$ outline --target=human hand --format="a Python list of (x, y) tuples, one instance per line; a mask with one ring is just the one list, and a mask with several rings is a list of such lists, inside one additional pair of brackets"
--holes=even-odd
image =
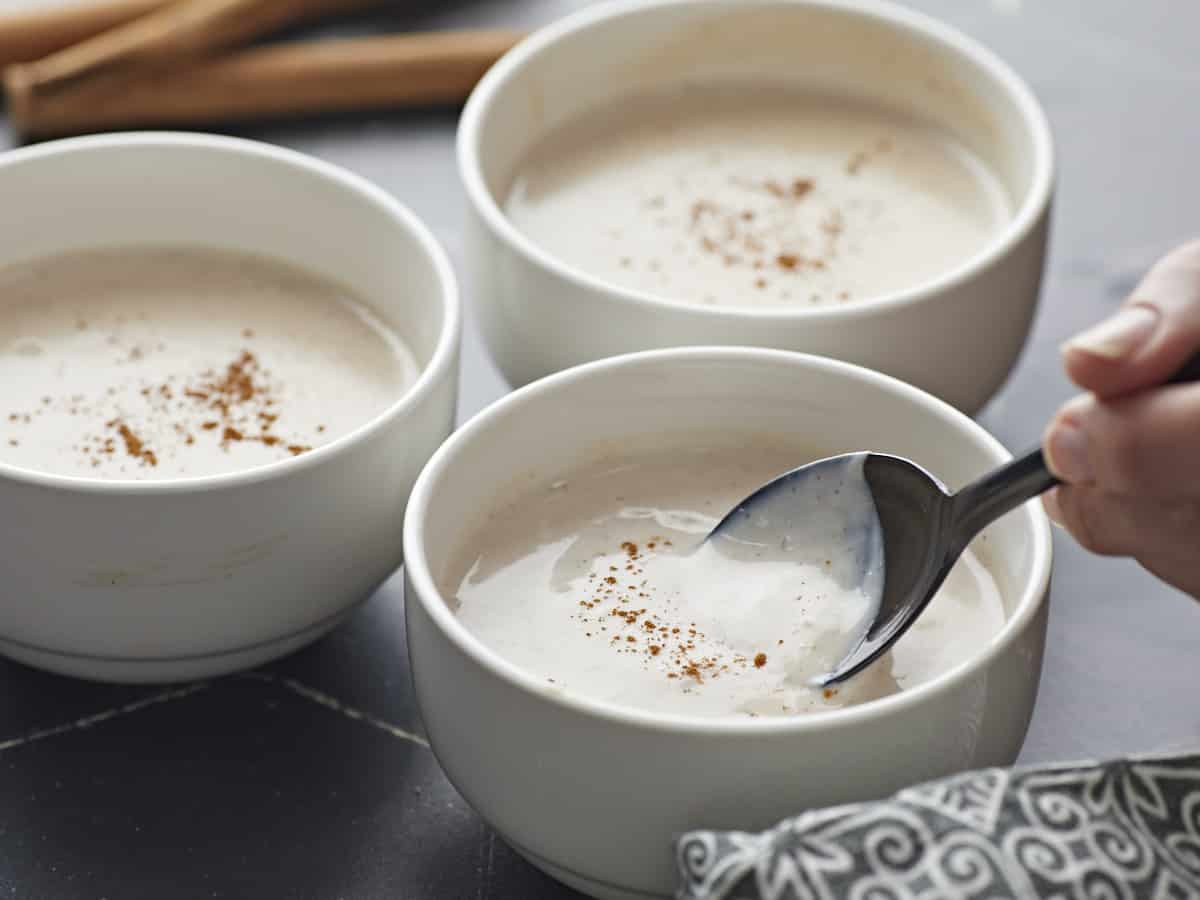
[(1200, 600), (1200, 383), (1161, 386), (1200, 349), (1200, 243), (1181, 246), (1157, 262), (1115, 315), (1064, 344), (1063, 357), (1068, 377), (1089, 393), (1073, 398), (1060, 409), (1044, 433), (1043, 446), (1048, 467), (1064, 484), (1043, 496), (1046, 511), (1088, 549), (1103, 555), (1129, 555), (1158, 577)]

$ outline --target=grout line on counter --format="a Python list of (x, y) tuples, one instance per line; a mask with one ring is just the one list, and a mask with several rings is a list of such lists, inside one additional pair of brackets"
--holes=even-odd
[[(201, 681), (155, 694), (58, 725), (38, 729), (24, 735), (0, 741), (0, 752), (15, 749), (56, 736), (89, 729), (106, 722), (151, 707), (186, 698), (211, 687), (213, 682)], [(427, 749), (429, 745), (424, 737), (343, 703), (334, 697), (293, 679), (264, 672), (252, 672), (233, 677), (257, 681), (284, 689), (303, 699), (332, 711), (350, 720), (364, 723), (393, 737), (407, 741)]]
[(88, 729), (110, 720), (127, 715), (152, 706), (159, 705), (188, 697), (209, 687), (211, 682), (199, 682), (183, 687), (165, 691), (116, 707), (85, 716), (76, 720), (51, 727), (39, 729), (22, 736), (0, 741), (0, 752), (20, 747), (59, 735)]
[(347, 705), (330, 695), (290, 678), (277, 676), (269, 673), (257, 672), (245, 674), (241, 677), (278, 685), (303, 698), (333, 711), (354, 721), (360, 721), (397, 738), (408, 741), (428, 749), (428, 741), (420, 735), (409, 731), (353, 707)]

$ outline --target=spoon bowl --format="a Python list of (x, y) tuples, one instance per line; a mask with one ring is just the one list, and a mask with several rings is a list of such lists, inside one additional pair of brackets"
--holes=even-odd
[(833, 670), (815, 679), (816, 684), (823, 686), (842, 682), (863, 670), (888, 650), (924, 611), (971, 540), (993, 520), (1058, 483), (1045, 464), (1040, 447), (952, 494), (937, 478), (909, 459), (878, 453), (863, 453), (862, 478), (873, 502), (882, 545), (886, 573), (875, 616)]
[(758, 489), (723, 518), (706, 539), (790, 549), (798, 562), (816, 562), (814, 555), (831, 558), (836, 579), (847, 587), (858, 587), (867, 595), (869, 612), (860, 626), (847, 635), (846, 651), (837, 666), (812, 680), (817, 687), (842, 682), (863, 670), (888, 650), (922, 613), (971, 539), (996, 517), (1054, 485), (1055, 480), (1045, 466), (1039, 449), (993, 472), (956, 493), (950, 493), (938, 479), (913, 461), (889, 454), (861, 452), (821, 459), (786, 473)]

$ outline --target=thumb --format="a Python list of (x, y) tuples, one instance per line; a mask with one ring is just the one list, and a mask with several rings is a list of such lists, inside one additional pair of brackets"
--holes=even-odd
[(1064, 363), (1069, 377), (1077, 384), (1104, 400), (1162, 384), (1200, 348), (1200, 240), (1178, 248), (1156, 263), (1116, 314), (1067, 342), (1063, 348)]

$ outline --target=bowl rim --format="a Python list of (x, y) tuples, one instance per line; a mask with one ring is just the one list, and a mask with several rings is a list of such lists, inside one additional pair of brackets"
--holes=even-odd
[(442, 322), (434, 349), (415, 381), (380, 414), (332, 441), (301, 455), (253, 467), (225, 473), (153, 480), (107, 479), (68, 475), (20, 467), (0, 460), (0, 480), (77, 493), (135, 495), (164, 495), (242, 487), (295, 474), (327, 462), (353, 449), (417, 407), (441, 384), (455, 375), (462, 324), (461, 303), (456, 279), (447, 255), (430, 229), (411, 210), (378, 185), (346, 169), (300, 152), (254, 140), (213, 134), (166, 131), (140, 131), (66, 138), (0, 153), (0, 170), (39, 159), (108, 149), (171, 148), (197, 149), (244, 157), (253, 157), (320, 178), (356, 195), (392, 219), (425, 256), (432, 267), (438, 286), (436, 302), (441, 306)]
[[(952, 26), (888, 0), (730, 0), (606, 0), (541, 27), (509, 50), (487, 71), (470, 94), (460, 117), (456, 138), (457, 168), (469, 203), (491, 234), (530, 264), (591, 295), (627, 307), (646, 307), (663, 312), (691, 315), (717, 325), (735, 320), (776, 321), (786, 322), (812, 320), (850, 321), (934, 298), (955, 289), (1011, 254), (1036, 228), (1050, 207), (1054, 183), (1054, 148), (1047, 116), (1030, 87), (1003, 59), (982, 44)], [(980, 250), (951, 269), (917, 285), (840, 306), (771, 308), (725, 305), (700, 305), (617, 285), (564, 262), (521, 232), (509, 219), (486, 184), (481, 163), (483, 123), (497, 95), (520, 70), (563, 39), (614, 19), (637, 16), (666, 8), (701, 6), (744, 11), (750, 8), (809, 7), (855, 15), (920, 36), (940, 46), (944, 52), (958, 55), (992, 78), (1015, 104), (1031, 140), (1033, 169), (1030, 185), (1007, 225)]]
[(826, 372), (867, 385), (901, 402), (920, 406), (942, 419), (947, 426), (971, 436), (998, 460), (1011, 460), (1012, 454), (978, 423), (943, 401), (911, 385), (870, 369), (817, 355), (755, 347), (710, 346), (648, 350), (608, 358), (563, 370), (513, 391), (478, 413), (447, 439), (428, 461), (413, 487), (403, 525), (403, 546), (407, 584), (406, 615), (415, 602), (456, 650), (485, 672), (534, 699), (557, 707), (564, 713), (581, 715), (622, 726), (655, 732), (746, 737), (762, 735), (806, 733), (853, 726), (863, 722), (904, 713), (908, 708), (935, 700), (991, 664), (1024, 632), (1048, 598), (1053, 552), (1049, 519), (1040, 506), (1021, 510), (1031, 521), (1033, 554), (1031, 573), (1001, 630), (978, 653), (925, 683), (864, 704), (792, 717), (766, 718), (705, 717), (652, 712), (548, 688), (543, 681), (489, 648), (454, 617), (428, 567), (424, 526), (437, 495), (436, 484), (452, 470), (458, 450), (517, 407), (534, 403), (574, 382), (603, 378), (613, 370), (663, 363), (734, 360)]

